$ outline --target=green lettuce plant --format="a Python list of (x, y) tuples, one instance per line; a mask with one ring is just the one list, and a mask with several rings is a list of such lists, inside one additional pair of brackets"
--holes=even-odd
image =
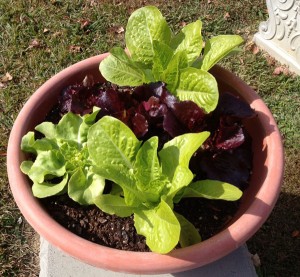
[[(243, 193), (237, 188), (227, 183), (211, 180), (192, 182), (194, 176), (189, 167), (189, 160), (195, 152), (209, 136), (209, 132), (191, 133), (178, 136), (166, 143), (158, 153), (158, 137), (152, 137), (144, 142), (138, 140), (130, 128), (116, 118), (106, 116), (94, 123), (97, 114), (99, 110), (95, 109), (93, 113), (82, 117), (71, 113), (66, 114), (57, 125), (50, 122), (44, 122), (35, 128), (46, 137), (35, 140), (34, 133), (30, 132), (22, 138), (21, 150), (37, 155), (34, 161), (28, 160), (21, 163), (21, 170), (30, 177), (33, 182), (32, 190), (36, 197), (42, 198), (57, 194), (66, 193), (75, 201), (83, 205), (95, 204), (105, 212), (123, 217), (134, 214), (135, 227), (138, 233), (146, 236), (146, 242), (152, 251), (160, 253), (169, 253), (179, 242), (183, 247), (201, 241), (201, 237), (193, 225), (187, 219), (173, 211), (174, 202), (178, 202), (185, 197), (204, 197), (210, 199), (221, 199), (231, 201), (239, 199)], [(114, 182), (113, 188), (109, 194), (103, 194), (106, 179)]]
[(105, 79), (115, 84), (122, 86), (136, 86), (157, 81), (162, 81), (166, 83), (169, 91), (181, 100), (190, 100), (194, 102), (208, 113), (215, 109), (218, 102), (219, 95), (216, 79), (207, 71), (219, 61), (238, 47), (244, 41), (239, 35), (222, 35), (213, 37), (206, 42), (203, 50), (203, 39), (201, 34), (202, 22), (198, 20), (185, 26), (177, 35), (173, 34), (165, 19), (157, 8), (153, 6), (148, 6), (139, 9), (132, 13), (128, 21), (125, 36), (127, 51), (117, 47), (113, 48), (106, 59), (100, 63), (100, 69), (101, 73)]
[[(95, 204), (104, 212), (122, 217), (134, 215), (134, 222), (137, 232), (146, 237), (146, 243), (152, 251), (164, 254), (170, 252), (178, 243), (185, 247), (201, 241), (201, 237), (193, 225), (184, 217), (173, 210), (174, 204), (186, 197), (200, 197), (233, 201), (239, 199), (243, 193), (236, 187), (222, 181), (206, 180), (193, 182), (194, 176), (188, 165), (192, 156), (209, 136), (209, 132), (189, 133), (177, 137), (167, 142), (158, 152), (158, 137), (154, 136), (144, 142), (137, 139), (129, 127), (116, 118), (105, 116), (96, 121), (99, 109), (95, 107), (92, 113), (82, 116), (71, 113), (64, 115), (58, 124), (44, 122), (34, 128), (45, 136), (40, 139), (35, 139), (34, 132), (30, 132), (23, 137), (21, 145), (22, 150), (35, 156), (34, 160), (23, 161), (20, 168), (33, 182), (32, 189), (34, 196), (41, 198), (66, 193), (75, 201), (83, 205)], [(173, 35), (165, 20), (157, 8), (151, 6), (142, 8), (134, 12), (129, 19), (126, 31), (126, 40), (127, 52), (117, 47), (112, 49), (111, 53), (100, 65), (100, 71), (107, 80), (121, 86), (135, 86), (157, 81), (164, 81), (168, 86), (168, 90), (182, 100), (192, 100), (208, 113), (216, 107), (218, 100), (218, 91), (216, 79), (207, 71), (243, 41), (239, 36), (220, 36), (210, 39), (202, 50), (201, 21), (199, 20), (184, 27), (177, 35)], [(114, 182), (111, 191), (104, 194), (106, 179)]]

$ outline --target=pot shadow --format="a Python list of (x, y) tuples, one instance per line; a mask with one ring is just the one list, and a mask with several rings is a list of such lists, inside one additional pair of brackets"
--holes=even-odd
[[(299, 190), (295, 194), (283, 192), (280, 195), (275, 207), (270, 216), (264, 224), (252, 238), (247, 243), (250, 252), (254, 254), (257, 253), (260, 258), (262, 267), (268, 276), (298, 276), (300, 267), (300, 236), (299, 232), (300, 226), (300, 195)], [(300, 187), (300, 181), (298, 180), (296, 186)]]
[[(256, 276), (255, 270), (247, 248), (244, 244), (247, 241), (242, 241), (240, 247), (211, 263), (206, 264), (198, 268), (182, 272), (172, 273), (171, 276), (178, 277), (187, 277), (210, 276)], [(256, 205), (255, 210), (251, 210), (245, 213), (252, 216), (250, 218), (257, 218), (254, 220), (259, 221), (256, 229), (251, 230), (251, 233), (248, 233), (249, 237), (252, 237), (264, 223), (264, 217), (261, 213), (261, 211), (266, 211), (267, 216), (272, 207), (266, 203), (256, 198)], [(224, 230), (222, 234), (226, 237), (219, 240), (224, 242), (227, 246), (230, 245), (234, 248), (239, 242), (231, 234), (229, 230)], [(268, 239), (268, 234), (262, 231), (263, 237), (256, 240), (254, 243), (258, 243), (259, 249), (265, 249), (264, 239), (267, 239), (271, 244), (272, 242), (271, 235)], [(199, 263), (199, 258), (197, 258), (197, 254), (194, 255), (185, 260), (193, 264)], [(278, 224), (282, 218), (281, 218), (272, 225), (272, 230), (266, 228), (268, 232), (278, 230)], [(266, 255), (273, 255), (271, 251), (277, 251), (281, 248), (273, 249), (266, 249)], [(217, 241), (216, 254), (220, 245)], [(278, 234), (276, 240), (281, 241)], [(208, 261), (205, 256), (202, 261)], [(288, 221), (287, 217), (283, 220), (286, 222)], [(258, 251), (250, 251), (253, 253), (257, 253)], [(251, 250), (253, 249), (252, 247), (253, 243), (251, 245)], [(298, 202), (300, 204), (300, 198)], [(185, 259), (182, 256), (181, 259)], [(268, 227), (268, 222), (266, 224)]]

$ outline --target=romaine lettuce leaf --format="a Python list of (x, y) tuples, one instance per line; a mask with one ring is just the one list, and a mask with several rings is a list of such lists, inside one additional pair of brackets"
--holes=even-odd
[(101, 62), (99, 68), (102, 75), (106, 80), (111, 82), (120, 86), (136, 86), (141, 85), (148, 82), (145, 74), (144, 73), (143, 69), (139, 68), (127, 55), (123, 49), (118, 47), (114, 47), (110, 52), (110, 55)]
[(200, 56), (202, 48), (203, 42), (201, 33), (202, 25), (202, 21), (198, 20), (185, 26), (176, 36), (172, 38), (170, 45), (175, 51), (175, 53), (182, 51), (186, 53), (188, 62), (188, 65), (190, 65)]
[(122, 197), (115, 195), (109, 194), (105, 194), (95, 199), (95, 204), (103, 211), (109, 214), (116, 214), (117, 216), (124, 217), (130, 216), (134, 212), (134, 208), (127, 205), (123, 197)]
[(157, 8), (153, 6), (147, 6), (137, 10), (133, 12), (128, 21), (125, 34), (126, 46), (128, 49), (133, 60), (142, 64), (142, 67), (151, 68), (153, 63), (154, 49), (153, 42), (158, 41), (167, 45), (169, 45), (170, 40), (172, 35), (171, 31), (165, 19)]
[(230, 53), (238, 46), (242, 43), (243, 43), (243, 38), (237, 35), (219, 35), (221, 36), (216, 36), (207, 41), (205, 45), (204, 52), (201, 64), (201, 69), (207, 71), (214, 65)]
[(177, 244), (179, 240), (180, 234), (180, 225), (177, 218), (172, 210), (167, 203), (162, 200), (158, 206), (154, 209), (145, 210), (141, 210), (135, 211), (134, 216), (135, 227), (138, 233), (144, 235), (146, 238), (146, 242), (149, 247), (153, 252), (157, 252), (163, 254), (167, 253), (174, 249)]
[(208, 113), (212, 111), (216, 108), (218, 101), (219, 95), (217, 82), (215, 78), (209, 73), (205, 71), (190, 67), (181, 71), (180, 77), (179, 84), (176, 90), (175, 95), (181, 100), (190, 100), (196, 103), (199, 107), (203, 109)]
[(190, 184), (185, 190), (183, 196), (184, 197), (201, 197), (209, 199), (225, 200), (230, 201), (235, 201), (239, 199), (242, 195), (242, 191), (238, 188), (228, 183), (216, 180), (202, 180)]

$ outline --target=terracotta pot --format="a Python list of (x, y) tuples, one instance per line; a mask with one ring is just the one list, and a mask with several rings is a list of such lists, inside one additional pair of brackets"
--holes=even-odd
[(261, 226), (269, 215), (279, 195), (283, 173), (283, 149), (280, 135), (274, 119), (266, 106), (256, 93), (240, 79), (231, 73), (219, 67), (215, 67), (212, 71), (220, 85), (220, 90), (228, 89), (247, 101), (257, 113), (257, 117), (246, 122), (245, 125), (253, 139), (254, 165), (250, 186), (244, 193), (239, 210), (227, 228), (213, 237), (198, 244), (181, 249), (175, 250), (165, 256), (153, 253), (140, 253), (113, 249), (95, 244), (77, 236), (64, 228), (49, 216), (40, 203), (38, 199), (34, 198), (31, 191), (31, 183), (24, 174), (20, 171), (19, 167), (25, 156), (20, 149), (20, 144), (22, 136), (35, 127), (44, 117), (54, 104), (61, 89), (70, 84), (82, 81), (87, 74), (92, 74), (96, 80), (101, 79), (98, 68), (100, 61), (108, 54), (103, 54), (85, 60), (69, 67), (56, 75), (49, 80), (36, 91), (24, 106), (16, 120), (10, 135), (7, 157), (7, 166), (10, 185), (16, 202), (24, 216), (37, 232), (52, 244), (72, 256), (94, 266), (114, 271), (143, 274), (173, 273), (202, 266), (217, 260), (233, 251), (249, 239)]

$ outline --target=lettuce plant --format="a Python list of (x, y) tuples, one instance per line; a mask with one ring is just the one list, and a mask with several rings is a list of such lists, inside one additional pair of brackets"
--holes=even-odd
[[(142, 140), (122, 121), (114, 117), (102, 114), (98, 120), (101, 110), (95, 107), (92, 112), (82, 115), (70, 112), (64, 115), (57, 124), (45, 121), (34, 128), (44, 136), (36, 140), (34, 132), (30, 132), (23, 137), (21, 145), (22, 150), (32, 154), (36, 158), (22, 162), (21, 169), (33, 182), (32, 189), (34, 196), (41, 198), (66, 193), (75, 201), (83, 205), (94, 204), (107, 213), (125, 217), (133, 214), (137, 233), (145, 236), (147, 244), (152, 251), (163, 254), (169, 252), (179, 244), (185, 247), (201, 241), (201, 237), (193, 225), (185, 218), (174, 211), (174, 204), (187, 197), (202, 197), (210, 199), (238, 200), (243, 192), (237, 187), (225, 182), (214, 180), (202, 180), (194, 181), (194, 175), (189, 166), (192, 157), (211, 134), (207, 131), (181, 134), (166, 142), (159, 148), (159, 138), (154, 135), (149, 138)], [(184, 101), (192, 101), (207, 113), (215, 110), (219, 97), (216, 79), (207, 71), (216, 63), (240, 44), (243, 40), (238, 36), (221, 36), (215, 37), (206, 42), (204, 49), (201, 33), (202, 22), (199, 20), (184, 27), (177, 35), (173, 35), (167, 23), (157, 8), (150, 6), (135, 11), (129, 19), (126, 31), (126, 40), (127, 52), (117, 47), (112, 50), (110, 55), (100, 63), (100, 71), (107, 80), (120, 86), (137, 86), (158, 81), (166, 83), (168, 90), (177, 98)], [(104, 193), (107, 179), (113, 184), (109, 192)], [(169, 108), (173, 108), (174, 100), (168, 96), (172, 104)], [(116, 99), (112, 95), (107, 99)], [(89, 97), (96, 99), (92, 93)]]
[[(24, 161), (21, 165), (21, 170), (30, 177), (33, 182), (32, 190), (34, 195), (41, 198), (67, 192), (72, 199), (83, 205), (94, 204), (105, 212), (123, 217), (134, 214), (135, 227), (138, 233), (146, 236), (146, 243), (152, 251), (160, 253), (168, 253), (180, 242), (181, 246), (186, 246), (201, 241), (199, 233), (187, 219), (173, 211), (173, 202), (179, 202), (182, 197), (204, 197), (210, 199), (221, 199), (231, 201), (239, 199), (243, 193), (236, 187), (224, 182), (213, 180), (208, 180), (192, 182), (194, 177), (193, 172), (189, 168), (189, 162), (193, 154), (209, 136), (209, 132), (189, 133), (178, 136), (164, 144), (163, 148), (158, 152), (158, 137), (154, 136), (144, 142), (138, 140), (130, 128), (119, 120), (110, 116), (105, 116), (95, 123), (95, 119), (99, 110), (95, 109), (93, 113), (81, 116), (69, 112), (56, 124), (46, 121), (34, 128), (45, 136), (36, 140), (32, 131), (23, 137), (21, 146), (22, 150), (36, 155), (36, 159), (32, 161)], [(113, 181), (114, 185), (109, 194), (103, 194), (106, 180)]]
[(218, 102), (218, 89), (216, 79), (207, 71), (215, 64), (235, 49), (239, 45), (244, 41), (239, 35), (222, 35), (213, 37), (206, 42), (203, 50), (203, 41), (201, 33), (202, 24), (200, 20), (187, 25), (176, 35), (173, 34), (165, 19), (157, 8), (153, 6), (147, 6), (134, 11), (128, 21), (125, 36), (127, 52), (118, 47), (112, 49), (109, 56), (100, 64), (100, 71), (105, 79), (115, 84), (122, 86), (138, 86), (147, 83), (162, 81), (166, 83), (169, 91), (181, 100), (191, 100), (208, 113), (214, 110)]

